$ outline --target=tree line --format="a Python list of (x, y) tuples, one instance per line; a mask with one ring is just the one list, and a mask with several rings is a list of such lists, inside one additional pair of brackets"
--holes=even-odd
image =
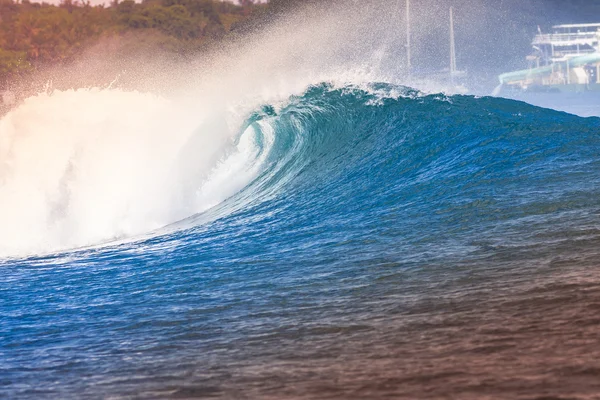
[(121, 37), (133, 32), (140, 34), (167, 50), (180, 53), (195, 51), (209, 43), (220, 39), (244, 25), (244, 21), (264, 12), (266, 5), (249, 0), (244, 0), (239, 4), (214, 0), (144, 0), (140, 3), (130, 0), (114, 0), (107, 6), (92, 6), (89, 1), (63, 0), (59, 5), (31, 2), (27, 0), (0, 0), (0, 88), (12, 79), (25, 76), (43, 66), (71, 61), (86, 48), (104, 37)]

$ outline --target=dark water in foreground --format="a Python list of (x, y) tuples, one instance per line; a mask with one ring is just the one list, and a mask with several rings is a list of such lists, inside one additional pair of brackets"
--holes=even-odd
[(2, 261), (0, 284), (0, 398), (414, 398), (588, 399), (600, 397), (600, 119), (578, 117), (504, 99), (430, 96), (387, 97), (394, 88), (375, 84), (368, 92), (354, 88), (334, 89), (325, 85), (314, 87), (279, 110), (266, 106), (247, 119), (261, 144), (268, 130), (276, 134), (267, 165), (252, 184), (214, 209), (143, 240), (54, 255)]

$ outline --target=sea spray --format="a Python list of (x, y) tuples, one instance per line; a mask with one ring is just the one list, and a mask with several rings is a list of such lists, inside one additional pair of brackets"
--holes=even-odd
[[(192, 58), (186, 63), (176, 62), (158, 54), (136, 60), (118, 59), (110, 54), (98, 54), (92, 49), (72, 65), (55, 68), (39, 75), (42, 92), (17, 105), (2, 120), (0, 127), (2, 146), (2, 206), (0, 254), (26, 254), (78, 247), (149, 232), (209, 208), (241, 189), (260, 168), (253, 164), (250, 175), (235, 173), (239, 180), (228, 189), (218, 189), (209, 175), (213, 168), (220, 168), (215, 174), (222, 177), (224, 157), (230, 154), (248, 116), (266, 103), (276, 108), (286, 104), (291, 96), (300, 95), (310, 86), (324, 82), (340, 88), (351, 86), (366, 89), (373, 81), (402, 82), (408, 79), (402, 59), (402, 38), (395, 31), (398, 6), (387, 2), (372, 4), (347, 3), (319, 7), (318, 17), (306, 18), (315, 13), (314, 6), (301, 7), (293, 13), (269, 24), (268, 30), (256, 32)], [(422, 30), (431, 16), (421, 11), (422, 24), (417, 24)], [(435, 84), (428, 84), (430, 90), (441, 89)]]
[(230, 131), (222, 116), (193, 113), (167, 99), (151, 94), (110, 89), (81, 89), (40, 95), (31, 98), (0, 120), (0, 254), (11, 255), (74, 248), (147, 232), (202, 211), (232, 194), (251, 179), (253, 173), (245, 170), (245, 165), (252, 160), (254, 168), (260, 168), (260, 163), (254, 163), (257, 150), (253, 149), (251, 133), (242, 135), (240, 145), (234, 146), (238, 132)]

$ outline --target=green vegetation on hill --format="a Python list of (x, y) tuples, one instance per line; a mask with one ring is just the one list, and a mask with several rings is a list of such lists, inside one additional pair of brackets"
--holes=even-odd
[[(0, 0), (0, 88), (12, 79), (23, 76), (42, 67), (71, 61), (86, 48), (104, 38), (144, 38), (146, 48), (153, 47), (182, 55), (196, 51), (209, 43), (222, 38), (238, 26), (242, 26), (245, 19), (254, 14), (260, 13), (266, 6), (249, 0), (242, 1), (241, 5), (215, 0), (143, 0), (142, 4), (130, 0), (114, 0), (110, 6), (92, 6), (87, 2), (64, 0), (58, 6), (45, 3), (34, 3), (27, 0)], [(130, 47), (135, 47), (136, 43), (132, 43)]]

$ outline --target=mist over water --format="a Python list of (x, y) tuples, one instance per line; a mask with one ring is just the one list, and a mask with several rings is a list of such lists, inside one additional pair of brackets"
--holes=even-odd
[[(114, 44), (101, 43), (69, 70), (47, 71), (39, 79), (40, 88), (0, 118), (0, 396), (11, 398), (472, 398), (594, 398), (600, 391), (597, 378), (600, 341), (598, 326), (600, 241), (600, 120), (572, 115), (505, 99), (453, 94), (449, 85), (406, 71), (401, 7), (396, 2), (353, 2), (306, 6), (252, 34), (181, 64), (158, 55), (125, 60), (101, 52)], [(444, 30), (445, 8), (434, 2), (415, 4), (415, 62), (437, 70), (446, 55), (429, 39)], [(476, 34), (495, 5), (474, 0), (464, 3), (473, 16), (472, 33)]]
[[(394, 32), (399, 10), (395, 4), (383, 2), (377, 5), (346, 4), (326, 9), (303, 8), (264, 30), (183, 64), (156, 57), (152, 60), (142, 55), (142, 63), (95, 53), (112, 48), (100, 44), (70, 70), (54, 70), (43, 74), (44, 91), (27, 99), (2, 118), (0, 150), (3, 157), (0, 205), (0, 255), (7, 256), (29, 254), (81, 247), (148, 232), (201, 212), (225, 199), (247, 184), (264, 167), (254, 158), (251, 146), (235, 150), (245, 119), (263, 104), (285, 104), (289, 96), (300, 94), (313, 83), (330, 82), (339, 85), (362, 85), (375, 81), (399, 82), (406, 78), (404, 61), (399, 61), (394, 51), (398, 40)], [(384, 24), (376, 27), (375, 21), (382, 18)]]
[(148, 93), (115, 89), (80, 89), (43, 94), (30, 98), (3, 119), (0, 126), (2, 133), (1, 143), (3, 166), (1, 226), (2, 252), (7, 255), (74, 248), (147, 232), (203, 211), (230, 196), (247, 184), (260, 168), (261, 161), (255, 148), (252, 129), (234, 137), (235, 131), (229, 129), (224, 115), (212, 114), (207, 107), (204, 116), (196, 111), (174, 101)]
[[(54, 71), (44, 93), (28, 98), (1, 120), (2, 187), (0, 199), (0, 252), (3, 256), (69, 249), (147, 232), (196, 214), (221, 201), (246, 185), (261, 168), (251, 145), (236, 149), (245, 118), (261, 104), (285, 102), (290, 95), (302, 93), (309, 85), (325, 81), (360, 84), (375, 79), (377, 66), (366, 51), (375, 41), (375, 35), (365, 36), (354, 10), (346, 10), (345, 15), (332, 12), (309, 20), (304, 12), (247, 39), (185, 65), (160, 59), (130, 70), (135, 65), (126, 60), (101, 59), (92, 53), (71, 71)], [(86, 79), (96, 83), (104, 76), (104, 87), (85, 88)], [(356, 27), (350, 32), (340, 28), (349, 22)], [(292, 33), (287, 30), (289, 23), (299, 28)], [(84, 88), (68, 89), (78, 84)]]

